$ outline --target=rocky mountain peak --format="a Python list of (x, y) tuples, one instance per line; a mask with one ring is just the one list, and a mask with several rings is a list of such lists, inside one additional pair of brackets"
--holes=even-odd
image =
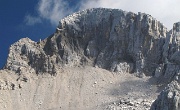
[[(24, 66), (32, 69), (38, 73), (43, 72), (54, 72), (56, 67), (62, 67), (63, 65), (70, 66), (74, 66), (90, 64), (95, 66), (113, 71), (126, 71), (140, 73), (145, 73), (148, 75), (152, 75), (155, 70), (157, 65), (163, 62), (162, 55), (163, 52), (162, 49), (165, 41), (167, 30), (162, 24), (151, 16), (147, 14), (141, 13), (136, 14), (131, 12), (127, 12), (117, 9), (111, 9), (100, 8), (96, 9), (89, 9), (75, 13), (61, 20), (56, 31), (53, 35), (42, 41), (37, 43), (30, 40), (22, 39), (10, 47), (10, 51), (11, 50), (5, 68), (7, 68), (14, 71), (18, 71), (20, 67)], [(13, 59), (13, 55), (17, 56)]]
[[(25, 71), (30, 73), (43, 74), (47, 74), (56, 75), (58, 70), (65, 67), (79, 67), (88, 65), (109, 70), (109, 71), (122, 73), (126, 72), (133, 73), (140, 77), (145, 76), (143, 75), (154, 76), (158, 78), (167, 83), (178, 80), (180, 67), (180, 54), (179, 50), (180, 44), (180, 22), (174, 24), (173, 29), (169, 31), (167, 29), (165, 26), (150, 15), (144, 13), (140, 13), (136, 14), (131, 12), (127, 12), (117, 9), (94, 8), (81, 11), (68, 16), (61, 20), (57, 28), (55, 33), (43, 40), (38, 42), (34, 42), (28, 38), (24, 38), (15, 43), (10, 47), (7, 62), (4, 68), (15, 72), (19, 75)], [(159, 110), (156, 104), (161, 103), (162, 100), (170, 100), (161, 98), (165, 97), (169, 94), (165, 93), (165, 96), (161, 95), (154, 104), (154, 108), (151, 110)], [(180, 101), (176, 101), (169, 106), (174, 106)], [(178, 110), (177, 107), (173, 110)], [(170, 110), (169, 108), (166, 110)]]

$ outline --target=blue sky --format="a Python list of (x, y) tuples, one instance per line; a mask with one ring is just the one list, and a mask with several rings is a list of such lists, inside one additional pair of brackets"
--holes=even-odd
[(179, 9), (180, 11), (179, 3), (180, 5), (180, 0), (0, 0), (0, 68), (5, 64), (8, 52), (9, 46), (20, 39), (20, 38), (27, 37), (37, 42), (39, 39), (43, 39), (47, 37), (52, 34), (55, 30), (59, 20), (68, 15), (79, 10), (90, 8), (100, 7), (109, 8), (116, 8), (137, 13), (138, 12), (142, 12), (147, 13), (151, 15), (161, 22), (169, 29), (171, 29), (174, 23), (180, 21), (180, 16)]

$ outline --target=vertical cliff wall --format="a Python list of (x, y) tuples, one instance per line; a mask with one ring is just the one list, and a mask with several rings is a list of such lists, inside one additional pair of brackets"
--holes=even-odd
[[(151, 109), (152, 110), (179, 110), (180, 108), (180, 103), (179, 99), (180, 95), (180, 84), (179, 86), (180, 80), (180, 59), (180, 54), (179, 50), (180, 44), (179, 42), (180, 38), (180, 23), (175, 23), (172, 30), (168, 33), (168, 38), (167, 36), (166, 42), (163, 49), (164, 49), (163, 56), (163, 57), (165, 60), (164, 64), (160, 66), (159, 67), (156, 71), (156, 75), (159, 77), (163, 75), (164, 75), (164, 82), (170, 83), (161, 93), (158, 97), (156, 101), (152, 104)], [(159, 75), (160, 74), (162, 75)]]

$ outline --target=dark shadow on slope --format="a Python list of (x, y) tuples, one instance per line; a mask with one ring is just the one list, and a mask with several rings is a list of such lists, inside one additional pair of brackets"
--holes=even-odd
[(140, 79), (139, 80), (129, 79), (127, 81), (120, 83), (116, 83), (114, 87), (110, 90), (109, 91), (109, 95), (111, 95), (115, 97), (129, 97), (133, 96), (137, 97), (146, 98), (152, 95), (153, 97), (154, 93), (158, 93), (162, 91), (163, 87), (160, 86), (160, 88), (157, 84), (157, 79), (152, 77), (152, 78), (148, 79), (150, 80), (144, 81)]

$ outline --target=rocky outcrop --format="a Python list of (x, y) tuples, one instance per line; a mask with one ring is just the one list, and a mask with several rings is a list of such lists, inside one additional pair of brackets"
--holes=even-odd
[(175, 81), (174, 81), (170, 83), (161, 93), (158, 97), (158, 98), (152, 105), (150, 110), (179, 110), (180, 108), (180, 99), (179, 101), (180, 95), (180, 87), (179, 82)]
[(2, 82), (0, 79), (0, 90), (14, 90), (15, 88), (15, 84), (11, 83), (13, 82), (5, 81), (3, 80)]
[(163, 47), (165, 43), (167, 30), (163, 25), (151, 16), (147, 14), (141, 13), (136, 14), (131, 12), (126, 12), (121, 10), (115, 9), (105, 9), (90, 9), (75, 13), (61, 20), (61, 21), (56, 31), (53, 35), (46, 39), (42, 41), (37, 43), (30, 40), (26, 38), (19, 41), (14, 44), (10, 47), (10, 53), (5, 68), (15, 71), (20, 72), (22, 67), (29, 68), (29, 70), (35, 71), (37, 74), (42, 73), (46, 73), (55, 74), (57, 68), (64, 66), (70, 66), (91, 65), (106, 69), (113, 71), (121, 72), (126, 71), (133, 73), (144, 73), (147, 75), (152, 75), (155, 71), (157, 66), (163, 62)]
[(164, 64), (163, 65), (159, 65), (159, 67), (157, 68), (155, 73), (157, 77), (164, 76), (164, 82), (170, 83), (161, 93), (158, 97), (156, 101), (152, 104), (151, 109), (152, 110), (179, 110), (180, 108), (180, 103), (179, 99), (180, 95), (180, 84), (179, 86), (180, 80), (180, 73), (179, 56), (179, 49), (180, 45), (179, 41), (180, 35), (180, 23), (175, 23), (172, 30), (169, 32), (164, 46), (163, 49), (164, 49), (163, 56), (164, 60)]
[(120, 98), (120, 101), (112, 103), (113, 104), (107, 105), (109, 106), (105, 109), (108, 110), (149, 110), (150, 107), (152, 102), (148, 100), (143, 99), (139, 98), (141, 99), (128, 99)]
[(5, 68), (16, 72), (17, 73), (21, 74), (22, 73), (28, 71), (31, 73), (35, 73), (40, 74), (38, 73), (43, 73), (47, 72), (51, 74), (54, 74), (55, 70), (55, 64), (54, 58), (51, 57), (45, 54), (45, 51), (44, 53), (43, 49), (39, 43), (33, 41), (28, 38), (25, 38), (21, 39), (17, 42), (10, 46), (9, 53), (6, 66), (5, 67)]
[(163, 46), (163, 52), (162, 56), (163, 62), (157, 66), (155, 73), (155, 76), (158, 77), (164, 77), (167, 83), (171, 82), (176, 77), (179, 72), (180, 69), (179, 56), (180, 51), (179, 50), (180, 45), (179, 41), (180, 36), (180, 32), (179, 27), (180, 29), (180, 23), (175, 23), (172, 30), (167, 33), (167, 36), (165, 40), (165, 44)]

